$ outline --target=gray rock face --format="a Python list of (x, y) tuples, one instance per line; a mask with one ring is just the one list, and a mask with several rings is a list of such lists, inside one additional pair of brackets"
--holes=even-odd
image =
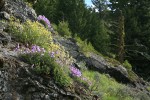
[[(129, 84), (137, 88), (143, 90), (147, 90), (145, 89), (147, 88), (143, 89), (144, 86), (145, 88), (146, 82), (140, 78), (133, 72), (131, 73), (134, 73), (136, 78), (134, 79), (132, 79), (130, 75), (126, 69), (121, 65), (114, 66), (112, 65), (108, 62), (102, 57), (98, 55), (94, 54), (91, 54), (90, 57), (87, 57), (80, 52), (79, 53), (79, 48), (75, 42), (76, 41), (72, 39), (70, 40), (71, 39), (66, 39), (59, 37), (55, 38), (55, 40), (56, 44), (57, 42), (61, 45), (64, 46), (65, 50), (67, 50), (70, 54), (72, 56), (76, 59), (77, 62), (85, 62), (86, 67), (91, 70), (101, 72), (99, 73), (103, 73), (107, 74), (115, 79), (119, 82), (125, 84)], [(146, 93), (150, 95), (150, 93), (147, 91)], [(80, 68), (79, 66), (78, 68)]]
[(26, 5), (23, 1), (22, 3), (22, 0), (0, 0), (0, 19), (8, 19), (11, 17), (9, 16), (14, 16), (22, 21), (22, 22), (28, 19), (33, 20), (35, 20), (37, 16), (34, 10)]
[(55, 38), (55, 42), (56, 41), (61, 44), (61, 45), (65, 47), (65, 50), (67, 50), (73, 58), (74, 57), (77, 61), (78, 62), (84, 61), (85, 62), (87, 67), (92, 70), (98, 71), (102, 73), (106, 73), (113, 77), (120, 82), (126, 83), (130, 83), (130, 80), (128, 76), (127, 70), (121, 66), (118, 65), (117, 67), (112, 66), (111, 67), (108, 63), (104, 58), (95, 54), (93, 54), (89, 57), (87, 57), (80, 52), (79, 53), (79, 48), (75, 42), (75, 40), (71, 39), (67, 39), (69, 40), (60, 37), (58, 38), (59, 37)]
[(78, 100), (81, 98), (76, 95), (76, 94), (65, 90), (57, 86), (54, 82), (50, 77), (39, 76), (35, 74), (34, 73), (31, 67), (26, 64), (12, 57), (6, 56), (2, 56), (1, 54), (0, 59), (0, 100), (61, 100), (59, 99), (67, 100), (71, 100), (76, 98)]

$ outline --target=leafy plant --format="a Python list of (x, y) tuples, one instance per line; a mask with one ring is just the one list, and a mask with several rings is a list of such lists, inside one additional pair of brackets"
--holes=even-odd
[(87, 56), (89, 56), (89, 53), (93, 52), (94, 53), (98, 53), (94, 48), (90, 42), (88, 44), (87, 40), (83, 41), (82, 41), (80, 37), (76, 36), (75, 37), (76, 42), (77, 40), (77, 44), (80, 48), (80, 51), (86, 55)]
[(67, 86), (71, 85), (72, 81), (72, 80), (69, 75), (70, 75), (70, 71), (68, 66), (63, 66), (66, 65), (68, 64), (62, 64), (59, 62), (57, 61), (62, 59), (64, 58), (59, 59), (57, 59), (61, 56), (57, 55), (57, 52), (50, 51), (46, 50), (45, 49), (40, 47), (41, 46), (34, 45), (26, 47), (24, 46), (20, 46), (19, 43), (15, 49), (16, 52), (20, 54), (20, 58), (24, 61), (31, 65), (31, 66), (37, 74), (43, 74), (50, 75), (59, 86)]
[(39, 23), (37, 22), (33, 22), (28, 20), (27, 22), (26, 20), (26, 22), (22, 24), (18, 22), (10, 22), (10, 25), (9, 30), (12, 34), (11, 35), (15, 37), (15, 39), (19, 42), (21, 42), (25, 44), (31, 44), (29, 45), (36, 44), (45, 48), (48, 48), (49, 47), (49, 43), (53, 43), (52, 42), (51, 32), (50, 32)]
[(68, 22), (62, 21), (63, 22), (59, 22), (59, 24), (57, 30), (59, 34), (65, 37), (70, 37), (72, 33), (71, 34), (70, 30), (68, 26)]
[(30, 53), (28, 54), (22, 54), (21, 57), (24, 61), (29, 63), (29, 64), (33, 65), (33, 67), (36, 73), (37, 72), (39, 74), (46, 74), (52, 76), (52, 77), (56, 83), (60, 86), (67, 86), (71, 85), (72, 81), (70, 77), (69, 76), (69, 72), (64, 71), (64, 66), (61, 66), (55, 62), (55, 59), (48, 54), (50, 53), (44, 53), (44, 55), (41, 55), (41, 53)]
[(132, 66), (126, 59), (123, 64), (123, 66), (129, 70), (132, 70)]
[(130, 97), (130, 93), (129, 90), (126, 90), (126, 86), (118, 83), (113, 79), (108, 76), (107, 76), (103, 74), (97, 73), (99, 72), (87, 71), (83, 71), (83, 76), (85, 77), (92, 82), (92, 85), (89, 86), (89, 88), (91, 91), (91, 92), (100, 96), (101, 96), (102, 100), (122, 100), (120, 99), (125, 100), (133, 100), (131, 96)]

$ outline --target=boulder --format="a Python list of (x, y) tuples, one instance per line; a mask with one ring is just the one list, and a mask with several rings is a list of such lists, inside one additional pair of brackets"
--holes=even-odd
[(32, 20), (36, 20), (37, 14), (36, 16), (35, 10), (34, 10), (30, 7), (29, 7), (21, 0), (0, 0), (0, 19), (9, 19), (11, 15), (12, 16), (13, 16), (19, 19), (19, 20), (23, 22), (28, 19)]

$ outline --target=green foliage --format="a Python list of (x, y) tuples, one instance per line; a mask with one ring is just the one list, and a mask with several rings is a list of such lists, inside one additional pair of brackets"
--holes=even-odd
[(58, 26), (56, 24), (52, 23), (51, 24), (51, 25), (54, 31), (54, 34), (58, 35)]
[(129, 70), (132, 70), (132, 65), (127, 61), (129, 60), (125, 60), (123, 64), (123, 66)]
[(97, 50), (102, 53), (105, 54), (107, 54), (110, 50), (109, 46), (110, 48), (110, 38), (108, 32), (109, 34), (108, 30), (109, 31), (107, 27), (106, 26), (106, 22), (103, 20), (101, 20), (98, 25), (98, 29), (96, 31), (96, 35), (94, 35), (92, 41), (93, 45), (96, 49)]
[(55, 18), (57, 18), (57, 14), (58, 10), (57, 12), (58, 1), (60, 0), (37, 0), (37, 1), (33, 6), (33, 7), (36, 11), (38, 15), (43, 15), (47, 16), (47, 18), (53, 22), (54, 22), (58, 19)]
[[(93, 11), (95, 10), (91, 8), (91, 10), (86, 8), (85, 3), (84, 5), (84, 0), (72, 0), (74, 1), (66, 0), (55, 0), (51, 1), (43, 0), (38, 0), (38, 1), (34, 6), (35, 10), (40, 14), (47, 16), (51, 21), (57, 23), (55, 24), (59, 24), (57, 29), (58, 33), (62, 35), (63, 36), (68, 37), (72, 35), (73, 34), (78, 33), (78, 36), (84, 40), (87, 40), (88, 44), (86, 45), (93, 45), (96, 50), (104, 54), (107, 54), (110, 50), (110, 43), (109, 30), (107, 26), (109, 26), (109, 23), (104, 20), (100, 19), (99, 14), (100, 13)], [(69, 29), (70, 27), (70, 31)]]
[(62, 36), (67, 37), (71, 37), (71, 33), (69, 27), (68, 26), (68, 22), (61, 21), (63, 22), (59, 22), (59, 24), (57, 28), (58, 33)]
[[(149, 42), (150, 32), (150, 18), (149, 20), (150, 14), (149, 15), (150, 9), (148, 9), (150, 2), (149, 0), (144, 0), (136, 2), (138, 1), (136, 0), (110, 0), (111, 4), (110, 3), (110, 7), (113, 12), (112, 16), (116, 19), (113, 20), (118, 20), (118, 11), (120, 11), (122, 12), (124, 17), (125, 17), (125, 21), (124, 26), (125, 24), (125, 28), (126, 38), (125, 36), (126, 53), (128, 61), (131, 61), (133, 66), (137, 69), (138, 72), (135, 72), (141, 76), (143, 76), (143, 78), (148, 79), (150, 67), (149, 66), (150, 64), (148, 55), (149, 57), (150, 53), (149, 51), (150, 47), (150, 40)], [(115, 31), (118, 26), (114, 28)], [(119, 35), (117, 34), (116, 34), (117, 36)], [(140, 63), (143, 62), (145, 63)], [(145, 55), (146, 53), (146, 57)]]
[(83, 74), (83, 76), (87, 77), (92, 83), (93, 84), (89, 87), (92, 93), (99, 94), (97, 95), (101, 96), (102, 100), (121, 100), (119, 99), (126, 100), (131, 100), (133, 99), (128, 99), (126, 98), (131, 98), (129, 94), (128, 95), (128, 91), (124, 92), (123, 96), (121, 93), (121, 92), (118, 91), (122, 91), (127, 87), (123, 85), (118, 83), (113, 79), (105, 75), (101, 74), (100, 74), (97, 72), (88, 71), (84, 71)]
[(57, 25), (53, 23), (51, 24), (54, 30), (57, 31)]
[(12, 34), (11, 35), (15, 37), (15, 38), (18, 42), (27, 43), (31, 45), (32, 44), (36, 44), (43, 47), (47, 48), (49, 47), (49, 43), (53, 43), (52, 42), (51, 32), (50, 32), (39, 23), (37, 22), (26, 21), (25, 23), (21, 24), (18, 22), (10, 22), (9, 29), (9, 30)]
[(129, 75), (129, 78), (133, 81), (137, 81), (138, 80), (138, 76), (131, 70), (127, 70)]
[(22, 59), (26, 62), (27, 62), (35, 68), (35, 71), (39, 74), (46, 73), (44, 74), (49, 74), (50, 72), (50, 68), (51, 70), (50, 66), (51, 68), (53, 61), (54, 63), (54, 59), (51, 58), (47, 55), (49, 54), (44, 54), (44, 56), (40, 56), (42, 55), (40, 53), (36, 53), (30, 54), (31, 53), (27, 54), (24, 54), (20, 55), (21, 59)]
[(88, 44), (87, 40), (83, 41), (82, 39), (81, 41), (81, 38), (77, 36), (75, 36), (75, 41), (76, 39), (77, 44), (80, 48), (80, 51), (83, 53), (87, 56), (91, 55), (89, 54), (93, 52), (94, 53), (98, 53), (94, 48), (90, 42)]
[(67, 67), (61, 66), (55, 62), (55, 59), (51, 57), (50, 56), (48, 53), (46, 53), (43, 55), (42, 55), (39, 53), (35, 53), (33, 54), (24, 54), (20, 55), (21, 59), (22, 59), (26, 62), (33, 66), (34, 69), (37, 74), (46, 74), (53, 78), (56, 83), (60, 86), (66, 86), (64, 87), (71, 85), (72, 81), (70, 77), (69, 76), (69, 69)]

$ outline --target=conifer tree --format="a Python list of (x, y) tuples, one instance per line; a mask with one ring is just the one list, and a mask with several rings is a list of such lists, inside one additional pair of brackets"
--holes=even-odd
[(118, 59), (122, 64), (124, 62), (124, 58), (125, 50), (124, 49), (125, 45), (124, 40), (125, 36), (124, 27), (124, 15), (123, 17), (122, 12), (120, 12), (119, 23), (119, 29), (118, 33), (119, 31), (118, 38), (118, 53), (117, 57), (118, 55)]

